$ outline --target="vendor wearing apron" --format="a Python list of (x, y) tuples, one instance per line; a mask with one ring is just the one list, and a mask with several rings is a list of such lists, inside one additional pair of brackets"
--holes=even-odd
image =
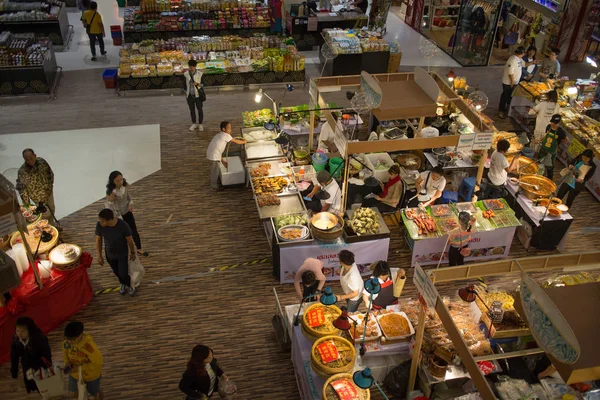
[[(441, 198), (446, 184), (446, 180), (443, 175), (443, 169), (440, 165), (434, 167), (431, 171), (427, 171), (421, 172), (416, 182), (417, 194), (424, 193), (429, 197), (429, 200), (421, 203), (416, 203), (425, 207), (435, 204), (437, 200)], [(413, 202), (410, 206), (417, 205)]]
[(564, 141), (567, 140), (566, 133), (560, 125), (562, 119), (560, 114), (556, 114), (551, 117), (550, 124), (546, 129), (546, 135), (542, 141), (538, 157), (541, 160), (549, 154), (551, 158), (548, 163), (544, 162), (545, 167), (545, 171), (544, 175), (548, 178), (552, 180), (553, 178), (555, 161), (559, 145)]
[(321, 291), (326, 281), (326, 277), (323, 272), (324, 267), (322, 262), (314, 258), (307, 258), (296, 274), (294, 284), (297, 294), (300, 300), (305, 299), (308, 301), (314, 301), (318, 300), (317, 292)]
[[(391, 269), (386, 261), (379, 261), (375, 266), (372, 277), (370, 278), (377, 278), (381, 286), (381, 289), (379, 293), (373, 295), (372, 309), (377, 310), (385, 309), (388, 306), (393, 305), (398, 303), (398, 297), (400, 296), (406, 280), (406, 274), (404, 270), (395, 268)], [(364, 290), (363, 293), (363, 300), (367, 306), (369, 303), (371, 294)], [(394, 281), (396, 286), (396, 290), (394, 290)]]

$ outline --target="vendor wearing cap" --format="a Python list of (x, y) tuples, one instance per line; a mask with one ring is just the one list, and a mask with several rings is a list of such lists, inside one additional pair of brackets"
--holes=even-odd
[[(318, 185), (315, 185), (311, 192), (306, 197), (312, 200), (306, 202), (306, 207), (316, 213), (328, 211), (333, 213), (340, 212), (342, 208), (341, 205), (341, 191), (338, 183), (334, 180), (329, 172), (325, 171), (320, 171), (317, 176)], [(328, 198), (323, 200), (314, 199), (313, 196), (322, 191), (328, 192)]]
[[(375, 264), (371, 278), (377, 278), (381, 287), (381, 288), (378, 294), (374, 294), (373, 297), (372, 309), (379, 310), (384, 309), (391, 305), (397, 304), (406, 280), (406, 273), (404, 269), (394, 268), (390, 268), (388, 263), (385, 261), (380, 261)], [(371, 294), (365, 289), (363, 292), (363, 300), (367, 306), (370, 300)]]
[(442, 197), (443, 192), (446, 185), (446, 180), (443, 175), (443, 171), (442, 167), (438, 165), (430, 171), (421, 172), (419, 177), (416, 182), (416, 187), (418, 195), (424, 195), (429, 199), (420, 203), (419, 206), (426, 207), (434, 204), (438, 199)]
[(540, 150), (538, 154), (538, 159), (541, 160), (550, 155), (550, 159), (548, 162), (544, 162), (545, 167), (545, 171), (544, 175), (549, 179), (553, 179), (555, 161), (559, 145), (568, 140), (565, 132), (560, 125), (562, 119), (560, 114), (554, 114), (551, 119), (549, 124), (546, 128), (546, 135), (542, 141), (540, 146)]

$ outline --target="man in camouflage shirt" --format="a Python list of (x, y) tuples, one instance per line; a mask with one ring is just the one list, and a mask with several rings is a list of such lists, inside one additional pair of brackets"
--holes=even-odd
[(34, 204), (37, 205), (42, 201), (54, 214), (55, 208), (53, 193), (54, 174), (50, 166), (43, 158), (39, 158), (31, 148), (23, 150), (22, 154), (25, 162), (18, 171), (18, 179), (24, 186), (20, 192), (24, 203)]

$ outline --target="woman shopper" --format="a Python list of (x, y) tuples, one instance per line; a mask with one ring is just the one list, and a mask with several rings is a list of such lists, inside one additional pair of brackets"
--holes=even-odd
[(361, 295), (364, 287), (363, 281), (355, 261), (355, 254), (347, 250), (343, 250), (337, 255), (342, 268), (340, 276), (340, 284), (344, 294), (337, 297), (339, 301), (346, 300), (348, 313), (357, 311), (362, 299)]
[[(406, 279), (406, 273), (404, 269), (390, 268), (388, 263), (385, 261), (378, 261), (373, 270), (373, 275), (370, 277), (378, 279), (381, 288), (379, 293), (373, 295), (373, 299), (372, 308), (378, 310), (384, 309), (391, 305), (397, 304), (400, 295), (404, 286)], [(368, 306), (371, 296), (371, 294), (365, 289), (363, 292), (363, 300)], [(394, 285), (396, 285), (396, 290), (394, 290)]]
[(450, 234), (448, 239), (449, 247), (448, 255), (449, 261), (449, 266), (464, 265), (464, 258), (470, 254), (470, 250), (468, 247), (469, 242), (471, 239), (471, 233), (472, 225), (476, 220), (467, 212), (463, 211), (460, 212), (458, 217), (459, 221), (459, 226)]
[(400, 169), (398, 165), (394, 164), (389, 168), (388, 173), (390, 177), (388, 181), (384, 184), (380, 183), (381, 187), (379, 193), (372, 197), (363, 200), (362, 205), (364, 207), (377, 207), (381, 213), (392, 212), (396, 210), (401, 199), (403, 182), (400, 176)]
[[(188, 105), (190, 110), (192, 124), (189, 129), (191, 131), (198, 129), (199, 131), (203, 131), (203, 103), (206, 99), (205, 93), (203, 88), (202, 79), (203, 73), (197, 70), (197, 62), (194, 60), (188, 60), (188, 70), (184, 74), (184, 79), (186, 87), (185, 91)], [(196, 117), (196, 108), (198, 112), (198, 117)]]
[(28, 317), (20, 317), (16, 322), (16, 331), (11, 348), (11, 376), (17, 383), (19, 359), (21, 363), (25, 389), (29, 393), (38, 391), (35, 381), (27, 379), (26, 372), (30, 369), (35, 371), (52, 365), (52, 358), (51, 351), (48, 340), (32, 319)]
[(219, 366), (217, 361), (214, 357), (212, 349), (204, 345), (197, 345), (193, 348), (191, 357), (187, 364), (187, 367), (179, 383), (179, 389), (186, 394), (186, 400), (206, 400), (210, 398), (214, 392), (218, 392), (219, 378), (226, 381), (229, 379)]
[(568, 181), (561, 184), (557, 196), (558, 198), (563, 199), (566, 194), (567, 196), (566, 205), (571, 209), (574, 200), (585, 187), (585, 183), (595, 174), (596, 169), (596, 165), (594, 161), (594, 154), (592, 149), (586, 149), (570, 162), (569, 169), (573, 174), (573, 177)]
[(552, 90), (546, 94), (546, 100), (540, 103), (533, 108), (529, 110), (529, 115), (536, 115), (536, 123), (534, 131), (534, 136), (532, 144), (536, 154), (539, 150), (542, 139), (546, 136), (546, 129), (553, 115), (558, 114), (560, 108), (558, 104), (558, 95), (556, 91)]
[(106, 55), (103, 38), (105, 37), (105, 29), (103, 24), (101, 15), (97, 11), (98, 5), (94, 0), (90, 4), (89, 9), (83, 12), (81, 19), (90, 40), (90, 47), (92, 56), (91, 60), (96, 62), (96, 41), (99, 44), (101, 55)]
[(140, 238), (133, 213), (133, 201), (129, 193), (128, 188), (129, 185), (122, 175), (119, 171), (114, 171), (110, 173), (106, 189), (107, 199), (106, 197), (105, 207), (112, 210), (117, 218), (123, 219), (129, 226), (132, 232), (132, 237), (136, 246), (138, 254), (148, 257), (148, 253), (143, 251)]
[(530, 46), (527, 50), (526, 55), (522, 59), (523, 66), (522, 70), (521, 81), (531, 82), (534, 78), (536, 74), (540, 61), (536, 59), (537, 49), (535, 46)]

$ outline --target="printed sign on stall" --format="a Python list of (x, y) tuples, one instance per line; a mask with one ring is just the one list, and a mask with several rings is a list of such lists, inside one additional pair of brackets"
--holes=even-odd
[(458, 143), (456, 147), (456, 151), (459, 152), (471, 151), (473, 147), (473, 145), (475, 138), (475, 134), (461, 134), (460, 136), (459, 134), (459, 139)]
[(316, 308), (311, 310), (311, 311), (307, 313), (307, 322), (310, 327), (313, 328), (323, 325), (325, 322), (325, 317), (323, 308)]
[(492, 145), (494, 137), (494, 132), (481, 132), (476, 134), (473, 143), (472, 150), (484, 150), (489, 149)]
[(422, 268), (418, 262), (415, 265), (415, 269), (413, 277), (413, 282), (417, 288), (419, 292), (425, 301), (428, 307), (434, 309), (436, 305), (439, 295), (433, 283), (426, 272)]
[(581, 143), (578, 139), (574, 138), (569, 142), (568, 152), (572, 159), (573, 158), (574, 158), (587, 149), (586, 146)]
[(341, 400), (352, 400), (357, 399), (359, 395), (355, 387), (346, 379), (340, 379), (332, 382), (331, 384), (337, 394)]
[(326, 364), (339, 359), (339, 354), (338, 350), (333, 341), (327, 341), (317, 346), (317, 351), (322, 361)]

